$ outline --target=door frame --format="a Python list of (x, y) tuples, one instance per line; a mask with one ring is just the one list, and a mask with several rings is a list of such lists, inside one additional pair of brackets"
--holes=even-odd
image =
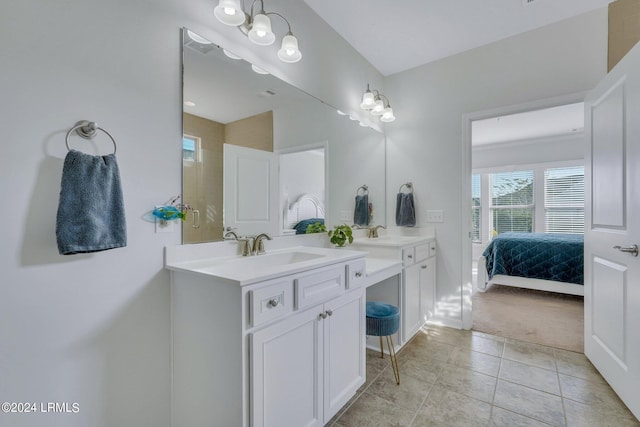
[[(471, 329), (473, 325), (472, 304), (472, 295), (473, 291), (472, 282), (471, 202), (472, 149), (471, 143), (472, 133), (472, 122), (498, 116), (521, 113), (535, 110), (560, 106), (584, 101), (587, 91), (543, 99), (525, 103), (500, 107), (463, 114), (462, 120), (461, 162), (463, 174), (462, 180), (461, 203), (462, 208), (460, 229), (462, 230), (461, 237), (462, 258), (461, 263), (461, 284), (460, 288), (461, 308), (461, 323), (463, 329)], [(469, 205), (469, 209), (463, 208)]]

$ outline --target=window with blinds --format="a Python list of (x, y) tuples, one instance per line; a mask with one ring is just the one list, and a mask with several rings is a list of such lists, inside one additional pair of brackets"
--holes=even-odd
[(199, 138), (186, 135), (183, 135), (183, 160), (186, 161), (194, 162), (198, 160), (198, 155)]
[(547, 233), (569, 233), (580, 234), (584, 233), (584, 166), (578, 166), (576, 167), (554, 168), (545, 170), (544, 179), (545, 228)]
[(471, 176), (472, 202), (472, 243), (482, 243), (481, 230), (481, 176), (478, 174), (476, 174)]
[(490, 174), (491, 208), (491, 216), (493, 228), (492, 232), (493, 236), (506, 232), (534, 232), (534, 171), (515, 171)]

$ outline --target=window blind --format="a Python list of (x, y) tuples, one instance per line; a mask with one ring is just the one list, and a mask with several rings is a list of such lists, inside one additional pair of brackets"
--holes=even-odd
[(554, 168), (545, 170), (544, 181), (545, 225), (546, 231), (550, 233), (571, 233), (580, 234), (584, 233), (584, 166), (578, 166), (576, 167)]
[(490, 174), (491, 202), (491, 212), (493, 228), (492, 233), (494, 236), (505, 232), (532, 232), (534, 228), (534, 175), (533, 171), (514, 171)]
[(482, 243), (481, 232), (481, 220), (480, 222), (481, 214), (481, 176), (478, 174), (476, 174), (471, 176), (472, 202), (472, 243)]

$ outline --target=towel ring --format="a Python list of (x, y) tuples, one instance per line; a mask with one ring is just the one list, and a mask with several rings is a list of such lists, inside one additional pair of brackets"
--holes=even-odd
[(69, 130), (66, 135), (66, 146), (69, 151), (71, 151), (69, 144), (69, 138), (72, 132), (76, 131), (79, 136), (85, 139), (90, 139), (96, 134), (97, 130), (104, 132), (111, 140), (113, 144), (114, 148), (113, 154), (116, 154), (117, 146), (115, 140), (111, 134), (104, 129), (98, 126), (95, 122), (83, 120), (76, 123), (76, 125)]
[(367, 195), (368, 193), (368, 186), (366, 185), (361, 185), (356, 191), (356, 195), (359, 195), (360, 190), (363, 190), (362, 195)]
[(407, 183), (401, 185), (398, 191), (400, 194), (402, 191), (403, 187), (407, 187), (407, 188), (409, 191), (409, 193), (413, 193), (413, 185), (411, 182), (407, 182)]

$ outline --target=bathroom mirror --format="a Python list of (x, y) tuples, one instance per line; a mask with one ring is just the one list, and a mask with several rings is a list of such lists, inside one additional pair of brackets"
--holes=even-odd
[[(316, 98), (269, 74), (260, 74), (246, 61), (227, 56), (222, 48), (183, 28), (183, 202), (191, 207), (183, 226), (183, 243), (196, 243), (222, 240), (224, 232), (230, 229), (241, 235), (255, 234), (248, 223), (258, 221), (257, 230), (277, 235), (296, 234), (295, 225), (305, 218), (323, 218), (327, 228), (344, 223), (353, 224), (355, 198), (361, 186), (366, 185), (372, 209), (370, 223), (386, 225), (385, 210), (385, 139), (383, 134), (368, 127), (363, 127)], [(274, 167), (267, 158), (275, 158), (275, 173), (269, 169)]]

